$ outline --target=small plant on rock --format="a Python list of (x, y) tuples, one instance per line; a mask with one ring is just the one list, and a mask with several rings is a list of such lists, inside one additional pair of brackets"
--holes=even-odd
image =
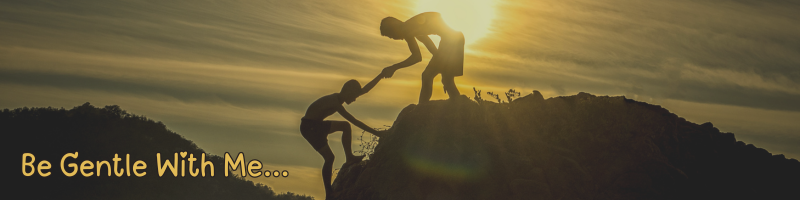
[(498, 103), (503, 103), (503, 99), (502, 101), (499, 97), (499, 94), (496, 94), (492, 92), (485, 92), (492, 97), (497, 100)]
[(474, 93), (474, 97), (473, 99), (478, 102), (480, 103), (480, 102), (484, 101), (481, 96), (481, 90), (477, 90), (474, 86), (473, 89), (473, 90), (475, 94)]
[(509, 103), (514, 99), (512, 98), (516, 98), (521, 96), (521, 93), (516, 91), (513, 89), (509, 89), (509, 91), (505, 93), (505, 94), (507, 98)]
[[(354, 153), (360, 153), (364, 155), (365, 155), (366, 159), (368, 160), (372, 154), (373, 154), (378, 143), (379, 137), (372, 134), (369, 134), (365, 136), (366, 131), (362, 131), (362, 135), (359, 138), (361, 150), (354, 151)], [(378, 128), (378, 130), (387, 130), (392, 126), (384, 125), (384, 128)]]

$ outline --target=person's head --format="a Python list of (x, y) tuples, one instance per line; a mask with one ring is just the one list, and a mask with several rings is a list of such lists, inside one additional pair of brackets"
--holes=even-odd
[(352, 79), (352, 80), (347, 81), (343, 86), (340, 93), (339, 92), (341, 101), (342, 100), (349, 105), (351, 103), (355, 101), (357, 97), (359, 97), (362, 93), (362, 89), (360, 83), (356, 80)]
[(393, 17), (385, 17), (381, 22), (380, 28), (381, 34), (382, 36), (386, 36), (393, 39), (398, 40), (402, 40), (404, 39), (403, 32), (403, 22)]

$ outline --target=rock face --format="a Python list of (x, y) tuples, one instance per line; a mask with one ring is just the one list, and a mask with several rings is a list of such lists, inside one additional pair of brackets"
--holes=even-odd
[(733, 133), (722, 133), (710, 123), (695, 124), (677, 116), (660, 107), (619, 97), (599, 97), (584, 93), (573, 96), (552, 98), (545, 100), (539, 95), (530, 95), (508, 103), (476, 102), (463, 99), (432, 102), (405, 109), (393, 126), (391, 134), (382, 138), (369, 160), (342, 168), (334, 181), (335, 199), (791, 199), (797, 199), (797, 190), (800, 186), (800, 162), (735, 140)]

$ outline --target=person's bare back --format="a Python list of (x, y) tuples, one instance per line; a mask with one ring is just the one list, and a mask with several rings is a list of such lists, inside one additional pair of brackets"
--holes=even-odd
[(320, 98), (313, 102), (308, 108), (303, 118), (307, 119), (316, 120), (323, 120), (337, 112), (342, 106), (342, 101), (339, 100), (339, 93), (332, 93), (334, 94), (327, 95)]

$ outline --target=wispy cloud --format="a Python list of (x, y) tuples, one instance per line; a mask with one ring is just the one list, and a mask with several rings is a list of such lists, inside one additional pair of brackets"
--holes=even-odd
[[(794, 38), (800, 34), (798, 15), (792, 8), (798, 8), (797, 3), (783, 2), (721, 2), (673, 1), (667, 2), (633, 1), (505, 1), (499, 8), (505, 10), (496, 22), (495, 35), (482, 41), (480, 47), (496, 54), (503, 54), (515, 61), (528, 64), (510, 65), (511, 69), (531, 78), (548, 81), (536, 83), (540, 88), (547, 88), (554, 82), (584, 91), (593, 91), (591, 84), (601, 84), (603, 88), (630, 88), (631, 81), (639, 84), (654, 96), (700, 101), (697, 97), (672, 95), (675, 90), (686, 90), (691, 93), (722, 88), (741, 88), (740, 93), (761, 93), (766, 90), (787, 102), (800, 99), (797, 95), (800, 71), (795, 67), (800, 61), (800, 41)], [(797, 106), (785, 103), (775, 107), (773, 102), (710, 100), (703, 101), (772, 109), (800, 110)], [(669, 83), (676, 88), (664, 87), (662, 83)], [(567, 74), (578, 74), (591, 77), (576, 77)]]
[[(315, 98), (338, 91), (345, 81), (355, 78), (365, 84), (385, 67), (405, 59), (410, 54), (405, 43), (380, 36), (378, 26), (384, 16), (407, 18), (414, 15), (415, 2), (402, 0), (386, 1), (314, 1), (250, 0), (230, 2), (204, 1), (158, 1), (154, 2), (85, 0), (81, 1), (0, 1), (0, 94), (0, 107), (42, 106), (73, 107), (88, 101), (98, 105), (117, 104), (134, 113), (146, 115), (161, 121), (213, 153), (228, 151), (261, 152), (252, 154), (276, 164), (316, 167), (318, 156), (297, 133), (297, 120)], [(696, 122), (711, 121), (721, 129), (737, 132), (737, 137), (792, 155), (800, 155), (800, 151), (785, 141), (796, 141), (800, 127), (793, 125), (800, 115), (800, 27), (800, 4), (789, 1), (641, 1), (625, 0), (599, 1), (499, 0), (491, 32), (466, 48), (465, 75), (456, 79), (460, 92), (471, 96), (473, 86), (484, 91), (503, 92), (513, 88), (526, 94), (538, 89), (547, 97), (585, 92), (601, 95), (622, 95), (661, 105)], [(398, 71), (393, 78), (384, 80), (371, 92), (346, 107), (357, 117), (375, 126), (391, 123), (399, 110), (417, 100), (421, 73), (431, 55), (423, 50), (423, 63)], [(434, 87), (434, 98), (446, 98), (437, 82)], [(276, 155), (267, 153), (279, 151), (292, 153)]]

